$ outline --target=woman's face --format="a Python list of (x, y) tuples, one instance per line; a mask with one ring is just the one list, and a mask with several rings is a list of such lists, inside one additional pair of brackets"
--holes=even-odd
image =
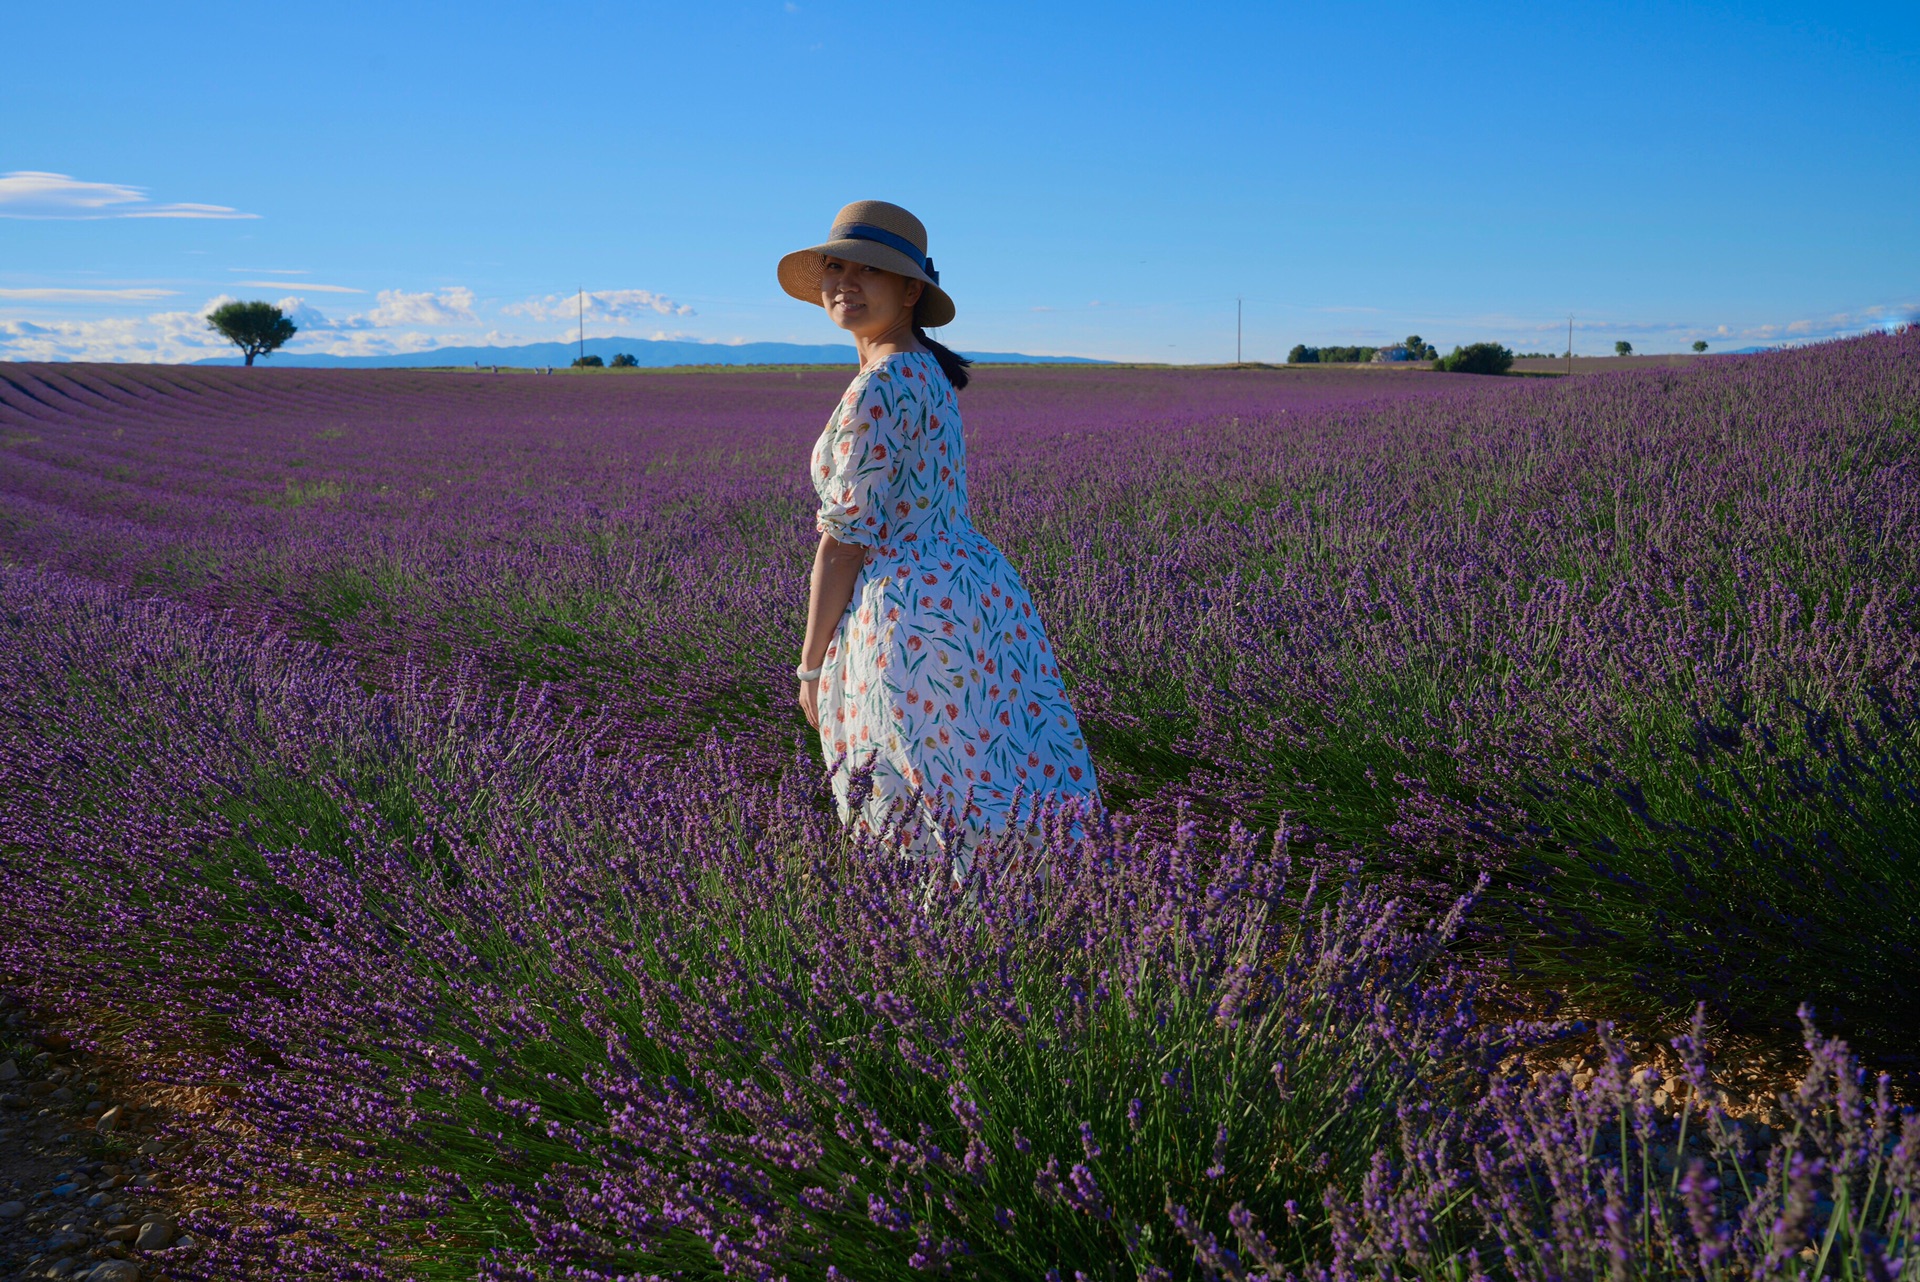
[(824, 259), (821, 286), (823, 305), (834, 323), (860, 337), (874, 339), (911, 326), (913, 309), (924, 287), (920, 281), (876, 267), (829, 256)]

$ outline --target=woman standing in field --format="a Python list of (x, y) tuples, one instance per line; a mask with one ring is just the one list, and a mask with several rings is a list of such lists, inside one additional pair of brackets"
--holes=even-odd
[[(935, 837), (938, 809), (962, 816), (969, 839), (1007, 827), (1018, 798), (1077, 797), (1097, 805), (1099, 793), (1087, 749), (1032, 599), (1001, 551), (972, 525), (968, 504), (965, 444), (955, 391), (968, 383), (967, 362), (924, 332), (949, 322), (956, 312), (926, 251), (926, 229), (910, 212), (886, 202), (858, 201), (840, 210), (825, 243), (784, 256), (777, 273), (788, 294), (819, 306), (856, 340), (861, 366), (812, 451), (811, 477), (820, 502), (798, 702), (820, 735), (843, 820), (879, 833), (892, 821), (919, 819), (923, 833)], [(855, 774), (871, 769), (872, 789), (863, 801), (853, 788)]]

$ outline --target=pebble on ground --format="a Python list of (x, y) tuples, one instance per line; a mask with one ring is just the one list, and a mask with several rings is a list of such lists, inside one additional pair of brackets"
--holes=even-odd
[(161, 1120), (159, 1112), (132, 1099), (114, 1099), (96, 1061), (71, 1047), (68, 1037), (38, 1029), (7, 998), (0, 996), (0, 1165), (0, 1279), (55, 1278), (93, 1282), (140, 1282), (165, 1277), (168, 1264), (191, 1257), (198, 1248), (178, 1231), (176, 1200), (158, 1163), (169, 1147), (152, 1134)]

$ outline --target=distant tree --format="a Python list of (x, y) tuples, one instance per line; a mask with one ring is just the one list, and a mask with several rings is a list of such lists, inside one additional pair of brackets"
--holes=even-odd
[(1461, 347), (1457, 346), (1449, 355), (1435, 359), (1434, 368), (1441, 371), (1491, 375), (1504, 374), (1510, 367), (1514, 358), (1512, 351), (1496, 343), (1480, 342)]
[(1709, 346), (1707, 342), (1703, 340), (1696, 340), (1692, 345), (1692, 350), (1696, 353), (1703, 353), (1707, 351)]
[(575, 358), (572, 362), (572, 367), (579, 368), (599, 368), (604, 367), (605, 363), (599, 355), (588, 355)]
[(1288, 363), (1366, 363), (1371, 361), (1378, 348), (1369, 346), (1337, 346), (1315, 347), (1303, 345), (1297, 345), (1290, 350)]
[(263, 301), (238, 302), (234, 301), (222, 305), (207, 315), (208, 327), (239, 347), (243, 352), (246, 366), (252, 366), (256, 356), (270, 353), (283, 345), (297, 333), (297, 328), (278, 307)]
[(634, 355), (627, 353), (619, 353), (612, 358), (611, 367), (616, 368), (627, 368), (638, 367), (637, 359)]
[(1620, 340), (1615, 343), (1615, 351), (1617, 356), (1627, 356), (1632, 354), (1632, 346), (1630, 342), (1624, 340)]
[(1433, 360), (1438, 358), (1439, 354), (1431, 345), (1426, 343), (1422, 337), (1416, 334), (1408, 336), (1403, 343), (1409, 353), (1410, 358), (1416, 360)]

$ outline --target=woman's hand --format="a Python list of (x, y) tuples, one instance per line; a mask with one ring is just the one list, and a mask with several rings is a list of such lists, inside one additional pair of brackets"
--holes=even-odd
[(801, 681), (797, 697), (797, 701), (809, 724), (817, 731), (819, 727), (818, 710), (818, 696), (819, 680)]

